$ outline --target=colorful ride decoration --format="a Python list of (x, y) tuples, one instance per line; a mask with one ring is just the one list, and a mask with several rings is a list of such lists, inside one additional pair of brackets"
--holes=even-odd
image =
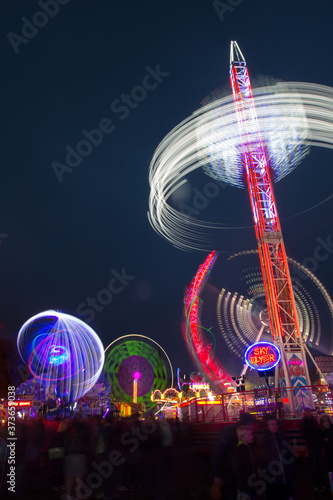
[(72, 316), (58, 311), (49, 310), (38, 314), (29, 319), (20, 329), (17, 339), (17, 346), (19, 354), (28, 367), (33, 377), (33, 391), (37, 387), (41, 398), (53, 400), (64, 399), (71, 401), (76, 401), (89, 391), (96, 383), (102, 370), (104, 362), (104, 348), (102, 342), (92, 328), (81, 320)]
[(207, 376), (218, 389), (225, 390), (224, 382), (233, 383), (232, 377), (224, 368), (212, 350), (212, 345), (207, 342), (203, 330), (200, 317), (201, 302), (200, 294), (207, 280), (217, 258), (218, 255), (214, 250), (199, 268), (186, 293), (184, 301), (184, 318), (185, 320), (183, 330), (184, 337), (189, 351), (197, 368)]
[(182, 393), (173, 388), (167, 388), (163, 393), (159, 390), (154, 391), (151, 395), (151, 400), (155, 402), (164, 402), (162, 403), (171, 402), (177, 402), (181, 401)]
[(132, 334), (121, 337), (117, 339), (108, 346), (106, 350), (106, 359), (104, 369), (107, 377), (111, 385), (111, 399), (121, 402), (143, 404), (147, 410), (154, 406), (151, 399), (151, 393), (157, 390), (164, 391), (168, 383), (168, 378), (173, 385), (173, 371), (170, 359), (160, 345), (156, 342), (148, 337), (137, 334)]

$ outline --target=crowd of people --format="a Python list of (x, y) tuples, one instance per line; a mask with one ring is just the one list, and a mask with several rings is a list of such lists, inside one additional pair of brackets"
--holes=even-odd
[[(272, 414), (264, 416), (261, 421), (256, 421), (252, 415), (245, 413), (240, 416), (239, 422), (223, 428), (213, 454), (214, 479), (211, 494), (213, 500), (292, 500), (294, 496), (294, 482), (298, 453), (286, 437), (276, 416)], [(330, 488), (327, 478), (327, 472), (333, 471), (333, 425), (329, 415), (323, 414), (315, 418), (312, 410), (307, 410), (302, 421), (302, 433), (307, 451), (313, 488), (313, 492), (324, 492)]]
[[(17, 438), (16, 457), (16, 495), (10, 494), (8, 498), (45, 498), (45, 490), (49, 491), (48, 500), (55, 499), (69, 500), (74, 499), (105, 499), (128, 498), (163, 499), (173, 498), (181, 500), (192, 498), (209, 484), (205, 470), (200, 467), (200, 463), (191, 452), (191, 439), (190, 426), (175, 419), (157, 419), (147, 414), (143, 420), (138, 414), (123, 419), (108, 414), (105, 418), (98, 416), (86, 418), (60, 419), (47, 420), (40, 417), (18, 421), (16, 431)], [(6, 439), (6, 427), (2, 427), (3, 438)], [(4, 483), (3, 494), (7, 490)]]
[[(294, 483), (298, 454), (281, 429), (280, 423), (274, 415), (267, 415), (261, 421), (246, 413), (242, 413), (238, 422), (224, 425), (216, 444), (212, 457), (203, 457), (192, 452), (192, 426), (175, 419), (156, 419), (148, 414), (143, 420), (138, 414), (125, 418), (119, 418), (114, 416), (49, 420), (41, 418), (18, 421), (16, 432), (16, 493), (10, 498), (39, 498), (38, 492), (50, 492), (48, 499), (103, 499), (188, 500), (192, 499), (235, 500), (289, 500), (294, 498)], [(324, 414), (314, 418), (312, 411), (307, 411), (302, 422), (302, 434), (307, 447), (313, 486), (313, 491), (324, 492), (328, 485), (326, 471), (333, 471), (333, 427), (330, 417)], [(6, 427), (2, 427), (2, 433), (5, 440)], [(28, 496), (31, 491), (37, 492), (32, 496)]]

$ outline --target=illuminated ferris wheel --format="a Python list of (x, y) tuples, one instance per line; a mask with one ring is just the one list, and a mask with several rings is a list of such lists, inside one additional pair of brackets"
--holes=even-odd
[(122, 402), (144, 404), (146, 409), (155, 406), (151, 399), (151, 394), (157, 390), (163, 392), (169, 383), (171, 388), (173, 385), (173, 370), (171, 362), (167, 354), (159, 343), (146, 336), (138, 334), (130, 334), (118, 338), (110, 344), (105, 351), (105, 364), (104, 368), (108, 379), (111, 385), (111, 399)]

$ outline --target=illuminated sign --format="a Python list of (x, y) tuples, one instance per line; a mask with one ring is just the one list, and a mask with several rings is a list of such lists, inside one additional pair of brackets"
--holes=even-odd
[(197, 403), (195, 404), (202, 405), (222, 405), (222, 402), (220, 401), (216, 401), (206, 400), (204, 401), (197, 401)]
[(19, 407), (31, 407), (32, 402), (31, 400), (29, 401), (6, 401), (5, 404), (6, 407), (12, 407), (10, 406)]
[(190, 387), (193, 391), (197, 391), (204, 390), (209, 391), (210, 389), (210, 385), (206, 383), (192, 383), (191, 385), (190, 383)]
[(276, 366), (279, 362), (281, 357), (279, 349), (275, 345), (268, 342), (259, 342), (249, 346), (245, 353), (245, 361), (250, 368), (262, 371), (265, 370), (269, 370)]
[(270, 404), (275, 402), (275, 398), (274, 397), (268, 398), (266, 400), (265, 396), (264, 398), (258, 399), (254, 401), (255, 406), (258, 406), (263, 405)]

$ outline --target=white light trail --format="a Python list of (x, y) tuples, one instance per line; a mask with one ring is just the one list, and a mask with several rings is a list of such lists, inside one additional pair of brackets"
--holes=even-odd
[[(260, 269), (250, 266), (249, 270), (243, 273), (243, 286), (246, 282), (247, 295), (246, 299), (235, 292), (231, 293), (222, 288), (216, 304), (216, 309), (218, 324), (225, 343), (231, 352), (242, 358), (244, 350), (244, 345), (248, 346), (254, 342), (261, 325), (257, 318), (259, 309), (265, 310), (266, 302), (263, 283)], [(326, 320), (333, 321), (333, 302), (326, 289), (314, 274), (301, 264), (293, 259), (287, 258), (292, 268), (303, 274), (304, 280), (295, 280), (293, 284), (298, 318), (303, 339), (308, 342), (320, 352), (330, 356), (333, 352), (333, 341), (327, 342), (328, 335), (325, 335), (326, 340), (322, 338), (324, 315)], [(257, 250), (236, 253), (228, 260), (248, 255), (254, 255), (259, 254)], [(271, 336), (267, 328), (263, 335), (263, 340), (271, 342)], [(311, 291), (315, 292), (316, 302), (311, 295)], [(316, 307), (318, 301), (320, 308)], [(327, 312), (324, 314), (323, 306)], [(257, 306), (253, 307), (256, 302)]]
[[(200, 220), (179, 211), (171, 205), (171, 197), (194, 171), (202, 168), (212, 177), (236, 187), (243, 187), (243, 169), (242, 154), (247, 144), (241, 143), (232, 96), (230, 95), (206, 104), (177, 126), (165, 137), (156, 150), (150, 165), (149, 173), (150, 193), (148, 218), (154, 230), (175, 246), (187, 250), (212, 250), (209, 233), (230, 228), (225, 224)], [(311, 146), (333, 148), (333, 88), (315, 84), (294, 82), (279, 82), (275, 85), (254, 89), (253, 91), (261, 136), (275, 180), (279, 181), (299, 165)], [(254, 144), (259, 140), (255, 132), (248, 136), (249, 143)]]

